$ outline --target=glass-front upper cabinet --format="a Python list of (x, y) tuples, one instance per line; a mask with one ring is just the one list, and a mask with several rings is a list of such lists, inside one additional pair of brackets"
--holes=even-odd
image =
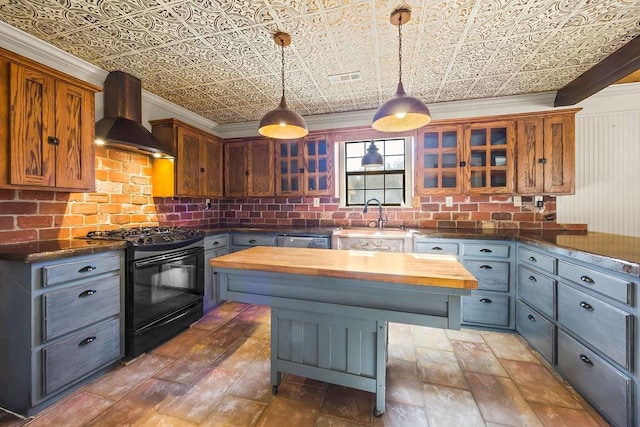
[(326, 135), (308, 135), (307, 137), (297, 140), (276, 140), (276, 151), (277, 195), (333, 195), (333, 157), (331, 141)]
[(418, 134), (418, 150), (416, 150), (416, 165), (417, 173), (416, 186), (418, 194), (457, 194), (463, 192), (463, 185), (460, 173), (460, 166), (462, 155), (462, 146), (459, 142), (462, 138), (464, 128), (460, 125), (443, 125), (426, 128)]
[(513, 185), (515, 127), (513, 121), (501, 121), (503, 122), (479, 123), (465, 125), (465, 138), (468, 156), (466, 161), (469, 167), (468, 193), (508, 193), (512, 191)]

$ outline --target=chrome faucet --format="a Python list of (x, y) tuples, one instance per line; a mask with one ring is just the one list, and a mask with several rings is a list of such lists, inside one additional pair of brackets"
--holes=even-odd
[(383, 228), (384, 223), (388, 222), (388, 216), (383, 216), (382, 211), (382, 206), (381, 202), (377, 199), (375, 198), (371, 198), (366, 201), (364, 206), (363, 213), (365, 215), (368, 211), (368, 206), (370, 202), (375, 202), (378, 204), (379, 208), (379, 216), (377, 220), (379, 230), (382, 230)]

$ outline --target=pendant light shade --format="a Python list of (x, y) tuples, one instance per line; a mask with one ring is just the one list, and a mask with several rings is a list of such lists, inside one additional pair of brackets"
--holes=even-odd
[(282, 95), (280, 103), (278, 107), (266, 113), (260, 122), (259, 129), (260, 134), (267, 137), (277, 139), (295, 139), (303, 137), (308, 134), (308, 129), (305, 121), (301, 115), (288, 108), (285, 97), (284, 68), (284, 47), (289, 45), (291, 42), (290, 34), (279, 32), (274, 35), (275, 43), (281, 46), (282, 70), (281, 69), (282, 89)]
[(373, 140), (372, 140), (369, 147), (368, 146), (367, 152), (363, 157), (361, 161), (361, 166), (366, 167), (364, 168), (380, 167), (384, 166), (384, 162), (383, 157), (378, 151), (378, 149)]
[(402, 82), (402, 37), (401, 30), (402, 24), (408, 22), (410, 18), (410, 10), (406, 8), (399, 8), (392, 13), (390, 20), (392, 24), (398, 26), (399, 46), (399, 81), (396, 93), (394, 97), (383, 104), (376, 112), (373, 119), (372, 127), (377, 130), (388, 132), (396, 132), (412, 130), (423, 126), (427, 124), (431, 121), (431, 116), (428, 108), (425, 103), (418, 99), (407, 95), (404, 90)]

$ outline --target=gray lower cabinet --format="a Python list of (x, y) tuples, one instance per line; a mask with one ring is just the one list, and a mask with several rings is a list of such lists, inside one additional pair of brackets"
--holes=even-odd
[(0, 406), (23, 415), (32, 415), (66, 394), (96, 373), (118, 362), (124, 353), (124, 251), (105, 252), (34, 263), (0, 260), (0, 275), (3, 279), (0, 285), (0, 394)]
[(230, 252), (235, 252), (257, 246), (275, 246), (275, 239), (276, 235), (274, 233), (264, 232), (232, 232), (229, 234), (230, 244)]
[(203, 310), (205, 312), (224, 302), (220, 299), (218, 284), (215, 276), (208, 262), (209, 259), (224, 255), (229, 253), (229, 235), (225, 233), (205, 236), (204, 241), (204, 257), (205, 261), (204, 288)]
[(469, 272), (478, 279), (478, 290), (472, 291), (471, 295), (462, 297), (462, 323), (469, 326), (513, 330), (515, 326), (514, 287), (515, 275), (513, 266), (515, 257), (514, 244), (507, 241), (435, 239), (417, 236), (414, 240), (414, 252), (456, 256)]
[(540, 248), (518, 243), (517, 303), (516, 330), (546, 359), (553, 364), (577, 390), (591, 402), (608, 421), (617, 426), (637, 426), (639, 409), (638, 394), (638, 378), (637, 330), (638, 308), (635, 298), (637, 278), (619, 272), (597, 267), (597, 262), (587, 264), (564, 255), (555, 254)]

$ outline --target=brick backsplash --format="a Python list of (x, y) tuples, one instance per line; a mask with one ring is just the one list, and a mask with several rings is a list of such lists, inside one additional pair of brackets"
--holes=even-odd
[[(366, 226), (377, 218), (377, 207), (373, 206), (367, 215), (362, 215), (362, 208), (340, 207), (338, 198), (320, 197), (320, 206), (314, 207), (311, 197), (275, 197), (220, 199), (212, 199), (212, 208), (207, 210), (204, 198), (153, 198), (151, 185), (152, 159), (144, 155), (96, 147), (96, 191), (91, 193), (12, 190), (0, 189), (0, 244), (24, 242), (39, 239), (63, 239), (85, 236), (88, 231), (124, 227), (152, 225), (188, 226), (205, 228), (215, 226), (249, 226), (266, 227), (272, 225), (302, 227)], [(514, 207), (511, 196), (453, 196), (453, 206), (446, 206), (444, 196), (416, 197), (412, 208), (384, 208), (384, 214), (389, 216), (388, 227), (399, 226), (427, 228), (478, 228), (556, 230), (562, 229), (586, 230), (586, 224), (556, 224), (556, 197), (545, 196), (542, 211), (533, 205), (532, 197), (523, 197), (522, 207)]]
[[(401, 226), (423, 228), (522, 229), (533, 230), (587, 230), (586, 224), (559, 224), (555, 221), (556, 215), (556, 199), (552, 196), (545, 196), (543, 200), (545, 206), (541, 209), (533, 205), (533, 197), (522, 196), (522, 206), (515, 207), (511, 196), (453, 196), (453, 206), (446, 206), (445, 196), (426, 196), (415, 198), (412, 208), (396, 208), (386, 207), (382, 210), (389, 220), (386, 226), (393, 227)], [(219, 208), (221, 213), (220, 224), (228, 226), (266, 226), (270, 225), (312, 227), (367, 226), (377, 219), (378, 206), (373, 206), (366, 215), (362, 215), (362, 208), (340, 207), (338, 198), (324, 197), (320, 198), (320, 206), (313, 207), (313, 198), (299, 197), (264, 197), (253, 198), (221, 199)]]
[(39, 239), (62, 239), (85, 236), (88, 231), (124, 227), (156, 225), (207, 227), (218, 223), (219, 214), (216, 203), (212, 203), (212, 209), (206, 209), (205, 198), (153, 198), (151, 185), (152, 159), (146, 156), (128, 152), (96, 147), (96, 192), (82, 193), (12, 190), (0, 189), (0, 243), (16, 243)]

